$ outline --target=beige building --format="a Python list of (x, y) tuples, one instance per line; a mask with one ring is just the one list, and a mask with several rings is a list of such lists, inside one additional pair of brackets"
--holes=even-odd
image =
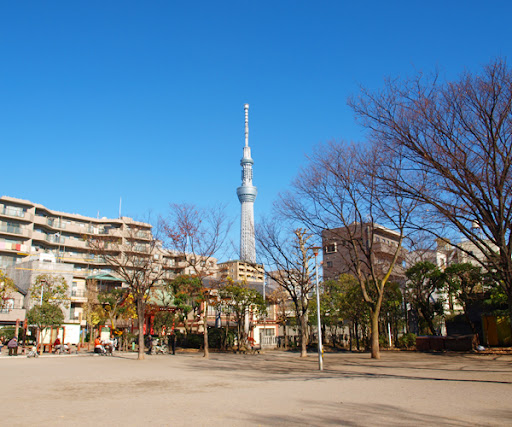
[[(353, 259), (354, 253), (349, 242), (352, 238), (360, 242), (360, 247), (367, 251), (370, 247), (373, 258), (372, 262), (378, 273), (386, 272), (397, 250), (399, 251), (391, 279), (400, 282), (405, 279), (405, 268), (406, 250), (402, 248), (398, 249), (400, 234), (392, 230), (377, 224), (361, 224), (357, 223), (343, 228), (327, 229), (322, 232), (323, 264), (324, 280), (335, 279), (342, 273), (354, 274)], [(362, 268), (364, 271), (367, 261), (359, 249)]]
[[(37, 275), (53, 272), (64, 276), (70, 289), (70, 307), (65, 314), (66, 322), (79, 325), (83, 306), (87, 302), (86, 291), (86, 279), (95, 276), (108, 275), (113, 273), (102, 257), (94, 254), (88, 244), (88, 240), (95, 237), (102, 238), (117, 237), (129, 239), (134, 250), (143, 252), (153, 239), (151, 225), (125, 217), (116, 219), (94, 218), (51, 210), (42, 205), (25, 200), (4, 196), (0, 200), (0, 268), (8, 272), (19, 288), (26, 292)], [(162, 249), (156, 256), (166, 269), (166, 278), (171, 278), (185, 268), (186, 264), (179, 256)], [(30, 309), (30, 302), (25, 298), (24, 308)]]
[(229, 277), (236, 281), (241, 281), (245, 280), (248, 282), (252, 282), (263, 283), (265, 274), (264, 268), (262, 264), (251, 263), (240, 260), (232, 260), (226, 262), (218, 263), (218, 274), (220, 279), (224, 280)]

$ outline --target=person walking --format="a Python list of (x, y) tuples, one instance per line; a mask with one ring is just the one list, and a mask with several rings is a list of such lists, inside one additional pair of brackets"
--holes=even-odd
[(9, 352), (9, 356), (13, 356), (11, 355), (17, 356), (18, 344), (17, 339), (18, 338), (14, 337), (8, 342), (7, 348), (8, 346)]

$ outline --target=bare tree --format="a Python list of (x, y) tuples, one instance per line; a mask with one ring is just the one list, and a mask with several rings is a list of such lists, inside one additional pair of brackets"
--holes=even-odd
[[(512, 72), (505, 61), (498, 59), (483, 68), (480, 74), (464, 73), (457, 81), (441, 83), (438, 75), (428, 76), (421, 75), (405, 80), (388, 80), (382, 90), (374, 93), (364, 90), (360, 96), (349, 102), (383, 152), (398, 153), (404, 160), (404, 173), (397, 176), (383, 177), (389, 186), (406, 197), (424, 204), (427, 213), (417, 225), (441, 237), (452, 237), (457, 248), (472, 257), (490, 271), (508, 296), (509, 312), (512, 320)], [(471, 242), (473, 248), (460, 244), (464, 240)]]
[(288, 293), (281, 287), (277, 287), (279, 288), (274, 289), (271, 294), (267, 297), (268, 301), (275, 306), (276, 314), (276, 322), (284, 327), (283, 328), (284, 342), (283, 344), (286, 351), (289, 347), (289, 338), (287, 330), (287, 324), (288, 320), (287, 311), (289, 303), (289, 298)]
[(256, 237), (259, 253), (269, 268), (273, 270), (268, 273), (271, 279), (286, 292), (293, 302), (299, 326), (301, 339), (301, 357), (307, 357), (308, 333), (308, 311), (314, 283), (311, 275), (315, 273), (310, 268), (310, 263), (314, 256), (311, 250), (312, 245), (309, 241), (313, 235), (304, 229), (297, 229), (288, 235), (282, 232), (282, 223), (275, 221), (262, 221), (261, 225), (257, 228)]
[(199, 278), (203, 287), (201, 291), (202, 295), (203, 309), (201, 313), (204, 329), (204, 357), (209, 358), (207, 315), (209, 302), (214, 296), (212, 290), (217, 284), (213, 277), (217, 271), (216, 260), (213, 256), (218, 256), (224, 248), (232, 222), (228, 218), (222, 205), (211, 208), (199, 208), (192, 204), (175, 204), (170, 204), (170, 211), (168, 217), (159, 219), (164, 233), (167, 248), (179, 256), (188, 267), (186, 271)]
[[(398, 193), (389, 190), (379, 179), (380, 166), (383, 161), (389, 163), (394, 162), (396, 169), (388, 172), (398, 174), (400, 163), (399, 159), (393, 158), (384, 159), (376, 147), (363, 147), (334, 142), (318, 148), (310, 159), (308, 165), (300, 172), (293, 185), (293, 190), (281, 196), (277, 206), (282, 215), (302, 223), (319, 235), (323, 234), (324, 240), (335, 239), (340, 245), (337, 255), (343, 268), (337, 273), (350, 273), (358, 280), (363, 296), (371, 311), (371, 358), (380, 358), (379, 343), (379, 315), (384, 295), (384, 288), (396, 270), (400, 268), (396, 263), (404, 258), (403, 242), (407, 223), (415, 206), (401, 197)], [(382, 230), (394, 234), (395, 245), (386, 244), (378, 240), (376, 236)], [(384, 253), (386, 257), (376, 256), (377, 251)]]
[(144, 325), (146, 301), (150, 294), (150, 290), (163, 279), (166, 271), (163, 265), (161, 243), (152, 232), (148, 224), (131, 220), (123, 217), (123, 223), (120, 228), (111, 230), (109, 234), (89, 236), (88, 244), (95, 254), (101, 256), (108, 267), (114, 271), (128, 286), (129, 291), (135, 300), (138, 320), (138, 342), (139, 346), (138, 355), (139, 360), (144, 360)]

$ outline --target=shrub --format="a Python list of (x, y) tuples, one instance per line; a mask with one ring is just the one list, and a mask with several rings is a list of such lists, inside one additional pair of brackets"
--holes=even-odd
[(416, 334), (412, 333), (407, 333), (399, 338), (398, 341), (400, 349), (401, 348), (406, 348), (408, 349), (414, 347), (416, 344)]
[(6, 337), (4, 338), (8, 340), (9, 340), (13, 338), (15, 335), (15, 327), (13, 326), (7, 326), (0, 329), (0, 336)]

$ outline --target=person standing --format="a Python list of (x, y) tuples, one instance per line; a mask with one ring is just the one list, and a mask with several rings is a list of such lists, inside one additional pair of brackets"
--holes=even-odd
[(7, 348), (8, 346), (9, 352), (9, 356), (13, 356), (11, 355), (17, 356), (18, 344), (17, 339), (18, 338), (14, 337), (8, 342)]

